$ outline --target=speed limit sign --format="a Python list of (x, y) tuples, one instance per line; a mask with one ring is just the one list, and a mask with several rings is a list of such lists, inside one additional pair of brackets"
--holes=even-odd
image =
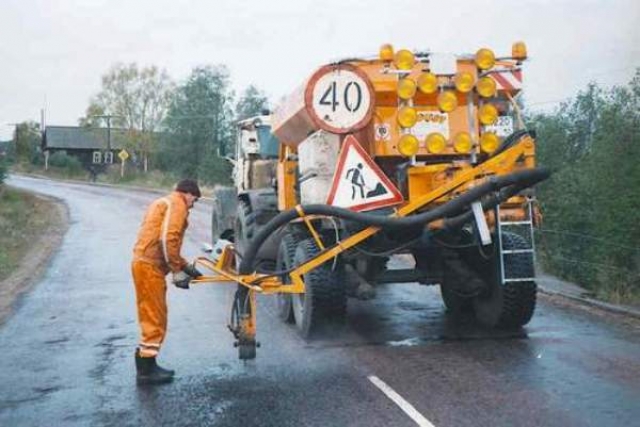
[(366, 74), (360, 70), (348, 64), (326, 66), (317, 71), (311, 78), (305, 92), (305, 102), (311, 118), (318, 127), (329, 132), (341, 134), (357, 131), (369, 123), (373, 114), (373, 88)]

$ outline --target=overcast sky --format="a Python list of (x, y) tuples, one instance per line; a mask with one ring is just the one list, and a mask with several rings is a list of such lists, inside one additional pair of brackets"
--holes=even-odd
[(395, 47), (459, 53), (475, 52), (479, 47), (491, 47), (498, 54), (509, 54), (512, 42), (522, 40), (527, 42), (530, 58), (525, 67), (525, 88), (528, 101), (542, 108), (552, 107), (554, 102), (570, 97), (592, 80), (606, 85), (627, 83), (640, 63), (640, 0), (522, 0), (518, 1), (462, 0), (352, 0), (270, 0), (204, 0), (192, 1), (170, 0), (0, 0), (0, 139), (11, 139), (12, 127), (7, 124), (30, 119), (39, 121), (40, 109), (46, 104), (48, 125), (75, 125), (84, 112), (90, 97), (100, 90), (100, 77), (116, 62), (158, 65), (178, 81), (183, 80), (194, 66), (208, 64), (227, 64), (236, 92), (252, 83), (264, 90), (273, 102), (294, 89), (316, 68), (331, 59), (377, 53), (380, 44), (391, 43)]

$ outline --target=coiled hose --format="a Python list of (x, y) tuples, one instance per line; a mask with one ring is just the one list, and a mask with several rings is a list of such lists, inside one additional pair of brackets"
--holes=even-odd
[[(435, 220), (456, 215), (456, 224), (462, 220), (469, 205), (490, 193), (506, 188), (502, 195), (514, 194), (523, 189), (534, 185), (548, 178), (551, 173), (545, 168), (536, 168), (515, 172), (507, 175), (490, 177), (487, 181), (450, 201), (429, 211), (405, 217), (392, 217), (356, 212), (346, 209), (328, 205), (318, 204), (302, 205), (302, 210), (307, 215), (314, 215), (329, 216), (387, 229), (423, 226)], [(238, 269), (239, 274), (251, 274), (254, 270), (256, 256), (264, 241), (281, 227), (299, 217), (298, 211), (293, 209), (282, 212), (269, 221), (255, 236), (250, 242), (243, 256)]]

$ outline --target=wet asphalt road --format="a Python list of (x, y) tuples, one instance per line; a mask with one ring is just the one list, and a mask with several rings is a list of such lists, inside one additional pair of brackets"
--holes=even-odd
[[(298, 338), (292, 328), (277, 321), (269, 299), (260, 301), (258, 338), (262, 343), (256, 362), (240, 363), (225, 326), (232, 295), (231, 286), (203, 286), (187, 291), (169, 290), (170, 328), (160, 361), (178, 372), (175, 383), (153, 388), (137, 388), (132, 357), (137, 339), (134, 298), (129, 269), (131, 249), (145, 206), (158, 195), (123, 190), (12, 177), (9, 184), (59, 197), (69, 205), (71, 226), (40, 283), (18, 302), (16, 312), (0, 329), (0, 426), (413, 426), (418, 425), (369, 380), (372, 375), (382, 380), (435, 426), (640, 426), (640, 328), (637, 324), (542, 300), (532, 322), (519, 333), (498, 333), (475, 327), (469, 320), (446, 317), (437, 288), (408, 284), (380, 287), (377, 300), (370, 302), (351, 301), (347, 328), (329, 337), (309, 343)], [(200, 242), (208, 241), (209, 207), (200, 205), (192, 213), (183, 252), (190, 257), (199, 255)]]

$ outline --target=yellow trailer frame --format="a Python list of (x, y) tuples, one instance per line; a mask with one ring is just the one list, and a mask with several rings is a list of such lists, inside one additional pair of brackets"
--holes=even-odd
[[(285, 293), (296, 294), (305, 293), (304, 275), (329, 260), (367, 239), (379, 231), (379, 227), (371, 226), (358, 232), (328, 248), (324, 246), (309, 217), (304, 212), (300, 204), (296, 208), (300, 217), (305, 223), (321, 251), (317, 256), (298, 266), (290, 272), (291, 284), (283, 284), (278, 275), (255, 273), (240, 276), (236, 270), (235, 251), (232, 245), (226, 247), (216, 262), (204, 257), (197, 258), (196, 263), (216, 273), (215, 275), (203, 276), (191, 281), (192, 284), (208, 284), (213, 283), (222, 284), (230, 282), (240, 285), (248, 289), (250, 316), (242, 319), (237, 332), (240, 341), (255, 342), (256, 329), (256, 294), (270, 294)], [(535, 144), (531, 136), (525, 135), (511, 147), (474, 167), (470, 165), (459, 165), (447, 183), (397, 209), (391, 217), (404, 217), (418, 210), (463, 186), (471, 187), (486, 177), (510, 173), (516, 170), (534, 167)]]

